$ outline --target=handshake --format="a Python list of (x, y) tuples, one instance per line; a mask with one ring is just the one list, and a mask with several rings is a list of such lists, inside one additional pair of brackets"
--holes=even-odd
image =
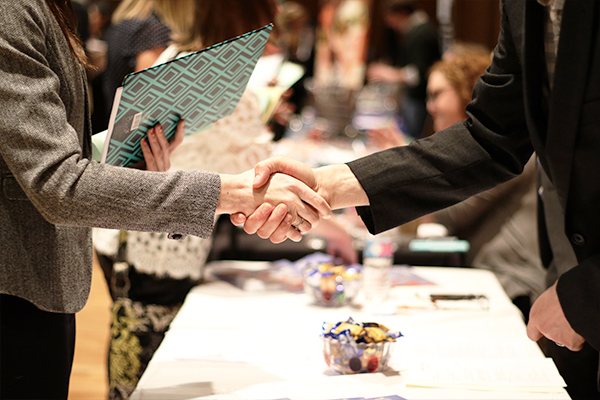
[(231, 222), (237, 226), (243, 226), (246, 233), (255, 234), (264, 239), (269, 239), (274, 243), (280, 243), (288, 238), (294, 241), (301, 241), (302, 235), (318, 225), (319, 221), (330, 217), (332, 210), (353, 206), (368, 205), (368, 198), (349, 167), (343, 163), (313, 169), (295, 160), (281, 156), (276, 156), (257, 164), (254, 169), (238, 175), (221, 175), (221, 192), (216, 212), (220, 214), (230, 214)]
[[(216, 214), (230, 214), (230, 219), (235, 226), (243, 226), (245, 231), (250, 234), (256, 233), (262, 238), (268, 238), (274, 243), (280, 243), (289, 238), (294, 241), (301, 241), (302, 235), (318, 225), (321, 218), (328, 219), (333, 209), (365, 205), (369, 204), (368, 198), (362, 187), (348, 166), (344, 164), (336, 164), (314, 169), (287, 157), (276, 156), (257, 164), (254, 169), (237, 175), (220, 174), (221, 188)], [(185, 120), (180, 120), (172, 141), (167, 140), (161, 125), (157, 124), (148, 131), (148, 137), (140, 142), (144, 157), (144, 163), (136, 167), (152, 171), (168, 171), (170, 167), (170, 157), (173, 152), (183, 141), (185, 126)]]

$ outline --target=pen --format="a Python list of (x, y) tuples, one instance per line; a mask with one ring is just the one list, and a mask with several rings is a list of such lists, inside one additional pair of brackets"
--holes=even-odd
[(434, 302), (440, 300), (474, 300), (487, 299), (487, 296), (483, 295), (467, 294), (458, 295), (460, 294), (430, 294), (430, 300)]

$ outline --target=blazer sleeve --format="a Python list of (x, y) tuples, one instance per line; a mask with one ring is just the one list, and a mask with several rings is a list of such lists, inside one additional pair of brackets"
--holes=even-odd
[[(0, 169), (4, 174), (5, 189), (11, 180), (16, 181), (11, 193), (15, 200), (30, 200), (46, 220), (56, 225), (87, 226), (185, 234), (208, 237), (212, 231), (214, 216), (220, 190), (220, 178), (216, 174), (200, 172), (157, 173), (102, 165), (83, 157), (84, 125), (85, 105), (84, 76), (77, 63), (69, 53), (67, 43), (43, 0), (0, 1)], [(22, 197), (14, 191), (22, 190)]]
[(457, 203), (475, 194), (488, 189), (521, 173), (533, 151), (527, 130), (524, 107), (521, 65), (513, 40), (513, 34), (507, 16), (503, 14), (500, 36), (491, 65), (475, 85), (473, 98), (467, 108), (467, 119), (429, 137), (412, 142), (409, 146), (390, 149), (348, 163), (369, 198), (370, 207), (359, 207), (358, 211), (371, 233), (378, 233), (400, 225), (419, 217)]
[(492, 231), (497, 232), (500, 224), (504, 223), (508, 215), (520, 207), (521, 200), (535, 180), (535, 157), (531, 157), (522, 174), (515, 178), (486, 191), (482, 192), (448, 208), (439, 211), (433, 214), (436, 221), (446, 226), (451, 233), (462, 232), (474, 233), (478, 231), (477, 227), (482, 227), (489, 221), (493, 221), (490, 227)]

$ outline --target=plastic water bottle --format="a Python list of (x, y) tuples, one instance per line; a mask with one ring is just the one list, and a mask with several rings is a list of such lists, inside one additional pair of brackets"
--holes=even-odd
[(363, 251), (363, 289), (366, 302), (374, 303), (384, 303), (389, 297), (389, 293), (391, 289), (391, 280), (390, 275), (393, 262), (394, 248), (394, 243), (388, 239), (374, 239), (368, 240)]

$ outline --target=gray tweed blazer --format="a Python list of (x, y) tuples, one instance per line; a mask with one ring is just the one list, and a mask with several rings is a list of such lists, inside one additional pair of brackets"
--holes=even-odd
[(90, 130), (85, 73), (71, 54), (67, 42), (44, 0), (0, 0), (0, 293), (22, 297), (45, 311), (75, 313), (83, 307), (88, 297), (92, 267), (92, 252), (90, 227), (100, 227), (208, 237), (212, 230), (220, 189), (220, 177), (214, 173), (194, 172), (159, 173), (102, 165), (91, 160)]

